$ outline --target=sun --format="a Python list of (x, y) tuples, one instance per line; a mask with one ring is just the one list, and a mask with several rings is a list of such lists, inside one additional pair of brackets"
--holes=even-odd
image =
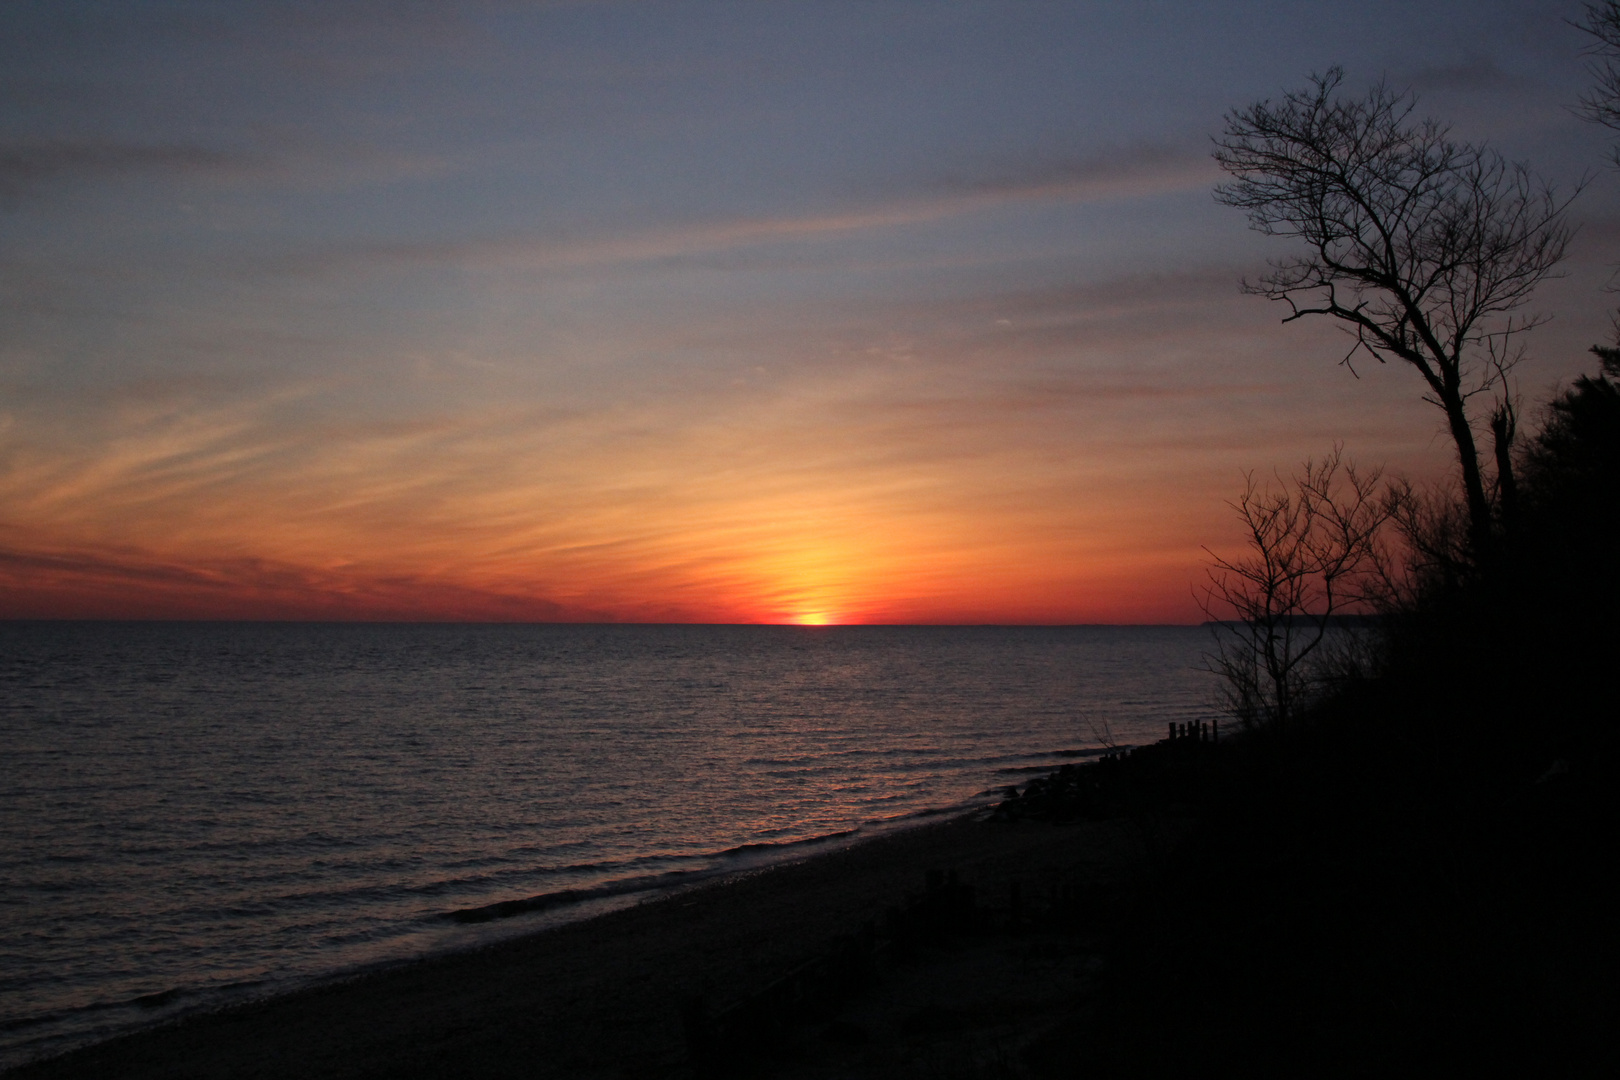
[(835, 620), (831, 614), (823, 611), (812, 611), (798, 614), (793, 620), (795, 624), (807, 626), (820, 626), (833, 624)]

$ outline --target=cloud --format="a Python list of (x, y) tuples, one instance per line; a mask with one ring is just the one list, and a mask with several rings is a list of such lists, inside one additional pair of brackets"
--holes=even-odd
[(840, 210), (709, 220), (578, 239), (529, 235), (501, 237), (350, 244), (264, 257), (258, 264), (274, 272), (328, 274), (362, 269), (406, 269), (452, 264), (467, 268), (544, 271), (665, 262), (776, 244), (818, 240), (933, 223), (1021, 203), (1099, 203), (1195, 189), (1217, 178), (1208, 157), (1160, 147), (1141, 147), (1095, 158), (1035, 163), (974, 178), (946, 178), (929, 183), (922, 194), (872, 201)]
[(41, 195), (50, 186), (88, 180), (113, 179), (142, 174), (219, 174), (244, 168), (251, 159), (241, 153), (186, 143), (146, 144), (104, 140), (35, 139), (0, 142), (0, 206), (13, 206), (27, 198)]
[(337, 190), (363, 186), (443, 177), (464, 166), (448, 155), (389, 150), (357, 140), (339, 144), (306, 136), (261, 130), (253, 150), (218, 148), (195, 143), (139, 143), (92, 139), (30, 139), (0, 140), (0, 208), (13, 209), (24, 202), (45, 197), (65, 185), (114, 181), (140, 176), (190, 177), (217, 181), (271, 183), (283, 192)]
[(986, 292), (970, 298), (954, 298), (947, 303), (927, 306), (920, 311), (930, 317), (952, 314), (978, 322), (1005, 318), (1011, 326), (1025, 319), (1043, 319), (1054, 315), (1095, 317), (1162, 311), (1166, 308), (1215, 303), (1226, 305), (1239, 294), (1240, 269), (1231, 266), (1215, 265), (1162, 273), (1120, 274), (1094, 280), (1060, 284), (1052, 287)]
[(1406, 81), (1416, 91), (1504, 91), (1522, 89), (1526, 80), (1503, 70), (1492, 58), (1474, 54), (1457, 63), (1423, 67), (1412, 73)]
[(944, 175), (932, 185), (943, 191), (1002, 200), (1058, 199), (1096, 201), (1198, 187), (1220, 178), (1218, 168), (1205, 150), (1164, 144), (1140, 144), (1082, 156), (1033, 155), (1021, 160), (988, 164), (976, 174)]
[(542, 596), (483, 589), (466, 583), (441, 581), (430, 573), (380, 575), (329, 570), (254, 557), (176, 560), (172, 555), (126, 546), (98, 546), (42, 551), (0, 547), (0, 618), (108, 618), (410, 620), (431, 617), (480, 621), (597, 621), (609, 616), (583, 605), (564, 606)]

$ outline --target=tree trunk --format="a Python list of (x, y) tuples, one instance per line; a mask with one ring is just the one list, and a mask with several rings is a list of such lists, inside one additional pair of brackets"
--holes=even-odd
[(1510, 402), (1504, 400), (1492, 415), (1490, 424), (1494, 442), (1494, 454), (1497, 471), (1497, 484), (1500, 510), (1504, 531), (1511, 534), (1516, 522), (1518, 497), (1512, 459), (1512, 447), (1516, 433), (1516, 419)]
[(1469, 520), (1471, 542), (1476, 556), (1483, 554), (1488, 548), (1491, 535), (1491, 514), (1490, 503), (1485, 491), (1475, 440), (1465, 412), (1461, 394), (1453, 390), (1444, 395), (1442, 402), (1448, 421), (1449, 429), (1458, 450)]

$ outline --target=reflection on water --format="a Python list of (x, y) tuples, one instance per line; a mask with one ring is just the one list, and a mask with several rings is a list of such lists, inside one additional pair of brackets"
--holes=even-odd
[(1197, 666), (1208, 637), (1199, 628), (987, 628), (0, 623), (0, 871), (0, 1063), (250, 987), (279, 988), (358, 965), (466, 943), (478, 930), (442, 919), (444, 913), (570, 889), (610, 896), (673, 872), (709, 872), (772, 856), (773, 848), (959, 804), (1065, 752), (1095, 746), (1105, 730), (1123, 744), (1159, 738), (1168, 722), (1204, 713), (1209, 679)]

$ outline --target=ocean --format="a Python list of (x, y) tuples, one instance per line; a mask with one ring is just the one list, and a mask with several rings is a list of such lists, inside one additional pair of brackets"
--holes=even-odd
[(742, 872), (992, 802), (1003, 789), (1075, 758), (1163, 738), (1168, 724), (1211, 715), (1212, 679), (1200, 666), (1209, 631), (1195, 627), (844, 627), (430, 624), (0, 623), (0, 1068), (183, 1014), (577, 919), (723, 874)]

